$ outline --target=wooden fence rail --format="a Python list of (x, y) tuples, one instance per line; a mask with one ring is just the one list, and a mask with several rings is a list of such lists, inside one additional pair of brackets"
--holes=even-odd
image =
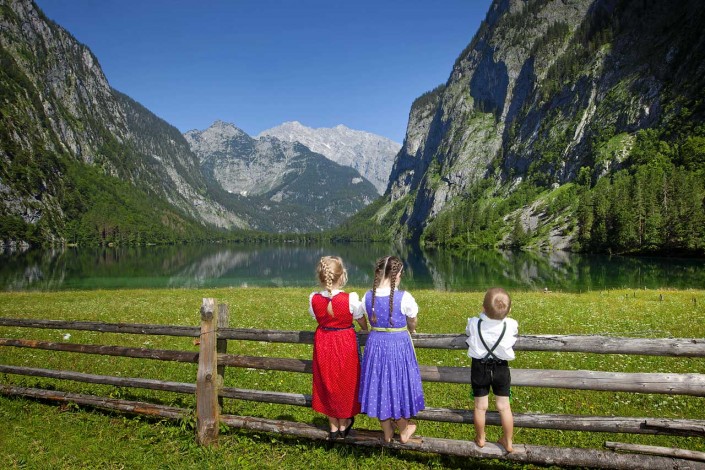
[[(514, 420), (516, 427), (579, 431), (705, 437), (705, 420), (671, 419), (655, 419), (644, 417), (587, 416), (577, 415), (526, 413), (515, 413)], [(196, 391), (196, 385), (192, 383), (162, 381), (151, 379), (97, 375), (69, 371), (0, 365), (0, 373), (68, 380), (87, 383), (165, 391), (193, 395)], [(220, 397), (242, 400), (308, 407), (311, 407), (311, 396), (306, 394), (255, 390), (224, 387), (217, 392)], [(416, 417), (421, 420), (467, 424), (473, 424), (473, 411), (466, 409), (427, 408)], [(488, 411), (487, 416), (487, 424), (500, 426), (499, 413)]]
[[(512, 369), (512, 383), (516, 386), (604, 391), (616, 391), (640, 393), (676, 394), (696, 396), (705, 396), (705, 374), (645, 373), (627, 373), (580, 370), (528, 369)], [(163, 350), (116, 346), (50, 342), (33, 340), (0, 338), (0, 346), (9, 346), (49, 350), (156, 360), (195, 363), (199, 363), (199, 353), (174, 350)], [(312, 373), (312, 360), (220, 354), (214, 353), (218, 365), (223, 366), (306, 373)], [(469, 384), (470, 380), (468, 369), (463, 367), (445, 367), (420, 365), (422, 381)]]
[[(311, 373), (311, 361), (306, 359), (246, 356), (227, 354), (227, 340), (304, 344), (313, 344), (313, 332), (228, 328), (228, 309), (224, 304), (216, 307), (214, 299), (204, 299), (201, 309), (201, 327), (142, 324), (85, 322), (0, 318), (0, 327), (15, 327), (200, 338), (199, 352), (43, 341), (26, 339), (0, 338), (0, 346), (148, 359), (199, 364), (195, 384), (6, 365), (0, 365), (0, 373), (190, 394), (196, 396), (196, 440), (205, 446), (216, 442), (220, 424), (236, 427), (324, 440), (328, 432), (309, 424), (221, 414), (222, 398), (311, 407), (311, 395), (223, 387), (226, 366), (303, 373)], [(426, 437), (416, 438), (404, 445), (399, 443), (385, 444), (380, 433), (355, 429), (344, 441), (365, 446), (384, 446), (470, 457), (500, 458), (518, 462), (622, 469), (705, 468), (705, 463), (697, 461), (702, 453), (677, 449), (653, 448), (610, 443), (611, 450), (515, 445), (515, 452), (507, 455), (501, 447), (489, 443), (482, 450), (470, 442)], [(705, 374), (624, 373), (578, 370), (512, 369), (512, 385), (519, 386), (705, 396)], [(625, 354), (682, 357), (705, 357), (705, 339), (656, 339), (561, 335), (525, 335), (519, 337), (515, 349), (526, 351), (573, 352), (604, 354)], [(518, 413), (514, 417), (516, 427), (613, 433), (654, 434), (705, 437), (705, 420)], [(0, 393), (73, 403), (172, 419), (187, 419), (194, 414), (191, 410), (147, 403), (0, 384)], [(421, 365), (422, 381), (470, 384), (469, 369), (461, 367), (444, 367)], [(465, 335), (445, 334), (414, 334), (415, 347), (452, 350), (466, 349)], [(473, 423), (473, 410), (461, 409), (428, 408), (418, 414), (417, 419), (455, 423)], [(487, 412), (487, 424), (500, 425), (497, 412)], [(641, 453), (621, 454), (614, 450), (630, 450)], [(359, 334), (360, 343), (364, 345), (368, 335)]]
[[(514, 349), (521, 351), (567, 352), (578, 352), (600, 354), (620, 354), (689, 357), (705, 357), (705, 338), (644, 338), (610, 337), (595, 335), (520, 335)], [(133, 334), (196, 337), (200, 335), (200, 327), (175, 326), (152, 324), (110, 323), (52, 320), (16, 319), (0, 318), (0, 326), (11, 327), (21, 327)], [(255, 329), (226, 328), (221, 325), (218, 331), (218, 338), (222, 340), (239, 340), (284, 343), (313, 344), (313, 331), (290, 331)], [(422, 348), (462, 350), (467, 348), (465, 334), (412, 334), (415, 347)], [(367, 334), (358, 334), (359, 343), (364, 346)]]

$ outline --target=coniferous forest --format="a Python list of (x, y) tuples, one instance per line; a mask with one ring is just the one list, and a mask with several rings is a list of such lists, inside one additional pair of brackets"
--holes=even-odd
[(530, 244), (537, 234), (527, 230), (510, 215), (543, 193), (547, 194), (544, 217), (555, 217), (563, 214), (569, 219), (564, 232), (574, 234), (573, 251), (589, 252), (646, 254), (673, 253), (705, 254), (705, 125), (684, 131), (672, 141), (664, 140), (663, 135), (652, 129), (637, 132), (632, 150), (621, 167), (595, 180), (590, 168), (583, 167), (576, 181), (553, 191), (527, 182), (504, 198), (486, 183), (476, 186), (466, 202), (437, 217), (424, 232), (423, 239), (427, 244), (459, 248), (466, 246), (503, 246), (520, 249)]

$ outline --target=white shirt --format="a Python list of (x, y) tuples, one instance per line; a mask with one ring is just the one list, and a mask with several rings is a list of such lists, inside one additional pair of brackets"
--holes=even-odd
[(487, 356), (488, 351), (482, 343), (478, 334), (477, 325), (479, 320), (482, 320), (481, 327), (482, 337), (489, 348), (492, 348), (499, 338), (502, 332), (503, 326), (506, 322), (506, 331), (501, 341), (493, 351), (493, 355), (499, 359), (506, 360), (511, 360), (515, 359), (515, 354), (513, 348), (518, 336), (518, 325), (517, 321), (507, 316), (502, 320), (495, 320), (488, 318), (483, 311), (478, 317), (468, 318), (466, 330), (467, 339), (466, 342), (469, 346), (467, 355), (472, 358), (481, 359)]
[[(362, 314), (358, 313), (360, 304), (359, 295), (355, 292), (351, 292), (349, 295), (349, 304), (350, 312), (356, 320), (362, 317)], [(315, 321), (316, 317), (311, 303), (313, 296), (320, 293), (323, 297), (330, 298), (343, 291), (342, 290), (334, 289), (331, 294), (326, 290), (319, 292), (312, 292), (309, 297), (309, 312)]]
[[(419, 307), (410, 292), (404, 291), (401, 301), (401, 312), (406, 316), (410, 318), (415, 318), (418, 314)], [(368, 295), (371, 296), (371, 291), (368, 291), (363, 298), (358, 307), (358, 316), (354, 318), (361, 318), (362, 316), (367, 314), (366, 307), (366, 299)], [(376, 289), (376, 297), (388, 297), (392, 291), (390, 287)], [(395, 294), (397, 294), (398, 290), (395, 290)]]

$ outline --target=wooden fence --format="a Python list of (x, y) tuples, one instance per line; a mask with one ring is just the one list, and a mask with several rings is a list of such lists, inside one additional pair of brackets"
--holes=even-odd
[[(0, 373), (192, 394), (196, 395), (196, 440), (204, 446), (217, 442), (220, 425), (322, 440), (328, 436), (328, 431), (307, 423), (221, 414), (222, 398), (310, 407), (311, 395), (224, 387), (225, 366), (305, 373), (311, 373), (311, 361), (303, 359), (260, 357), (227, 354), (227, 340), (306, 344), (313, 344), (313, 331), (285, 331), (228, 328), (228, 309), (226, 305), (216, 305), (214, 299), (203, 299), (200, 327), (0, 318), (0, 326), (191, 337), (200, 339), (199, 352), (52, 342), (27, 339), (0, 338), (0, 346), (194, 363), (199, 364), (195, 384), (148, 379), (99, 375), (78, 372), (6, 365), (0, 365)], [(397, 441), (385, 444), (380, 431), (354, 429), (342, 442), (365, 446), (380, 446), (467, 457), (504, 459), (514, 462), (617, 469), (705, 469), (705, 453), (680, 449), (605, 442), (607, 450), (514, 444), (514, 452), (508, 454), (498, 445), (488, 442), (483, 449), (469, 441), (417, 436), (405, 445)], [(512, 384), (516, 386), (705, 396), (705, 374), (624, 373), (578, 370), (512, 369)], [(519, 337), (514, 349), (521, 351), (580, 352), (604, 354), (628, 354), (687, 357), (705, 357), (705, 339), (655, 339), (542, 335)], [(705, 420), (523, 413), (514, 414), (515, 427), (614, 433), (653, 434), (705, 437)], [(171, 419), (184, 419), (193, 415), (193, 410), (156, 404), (50, 390), (14, 386), (0, 383), (0, 393), (77, 404)], [(421, 364), (422, 381), (470, 384), (469, 368), (461, 367), (440, 367)], [(466, 349), (465, 335), (431, 334), (414, 334), (415, 347), (457, 350)], [(469, 409), (427, 408), (416, 417), (421, 420), (472, 424), (473, 412)], [(499, 415), (495, 412), (487, 412), (487, 425), (500, 425)], [(359, 335), (363, 346), (367, 335)]]

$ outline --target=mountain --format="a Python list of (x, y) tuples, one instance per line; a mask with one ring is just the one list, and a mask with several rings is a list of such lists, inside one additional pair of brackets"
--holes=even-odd
[(248, 211), (247, 220), (251, 227), (260, 230), (282, 232), (309, 232), (332, 228), (364, 207), (378, 197), (375, 188), (354, 169), (340, 165), (315, 152), (298, 142), (287, 142), (268, 136), (254, 139), (230, 123), (218, 121), (204, 131), (193, 130), (186, 133), (185, 137), (194, 153), (199, 157), (202, 172), (210, 182), (219, 186), (237, 199), (242, 209)]
[(245, 227), (245, 223), (207, 195), (206, 181), (200, 173), (198, 160), (179, 131), (130, 98), (110, 86), (95, 56), (66, 31), (50, 20), (30, 0), (3, 0), (0, 4), (0, 190), (0, 239), (38, 242), (53, 240), (58, 242), (85, 239), (99, 242), (180, 240), (207, 235), (210, 226), (226, 228)]
[(321, 154), (341, 165), (352, 167), (372, 183), (380, 195), (386, 190), (394, 159), (401, 146), (397, 143), (384, 137), (367, 132), (350, 129), (343, 125), (339, 125), (333, 128), (310, 128), (296, 121), (292, 121), (261, 132), (258, 137), (267, 136), (275, 137), (283, 141), (300, 142), (314, 152)]
[(112, 88), (93, 53), (57, 24), (48, 19), (31, 0), (0, 0), (0, 251), (7, 244), (53, 244), (168, 243), (248, 236), (242, 230), (291, 231), (320, 231), (349, 216), (378, 196), (373, 186), (351, 168), (342, 167), (298, 144), (281, 142), (271, 137), (255, 141), (242, 133), (238, 157), (210, 155), (203, 164), (190, 147), (185, 137), (175, 128), (126, 95)]
[(682, 251), (705, 253), (705, 13), (705, 3), (695, 0), (674, 3), (644, 0), (494, 0), (478, 32), (456, 61), (446, 83), (421, 96), (412, 105), (406, 136), (391, 173), (388, 194), (371, 218), (396, 239), (416, 238), (425, 243), (459, 247), (471, 245), (494, 245), (618, 252)]

